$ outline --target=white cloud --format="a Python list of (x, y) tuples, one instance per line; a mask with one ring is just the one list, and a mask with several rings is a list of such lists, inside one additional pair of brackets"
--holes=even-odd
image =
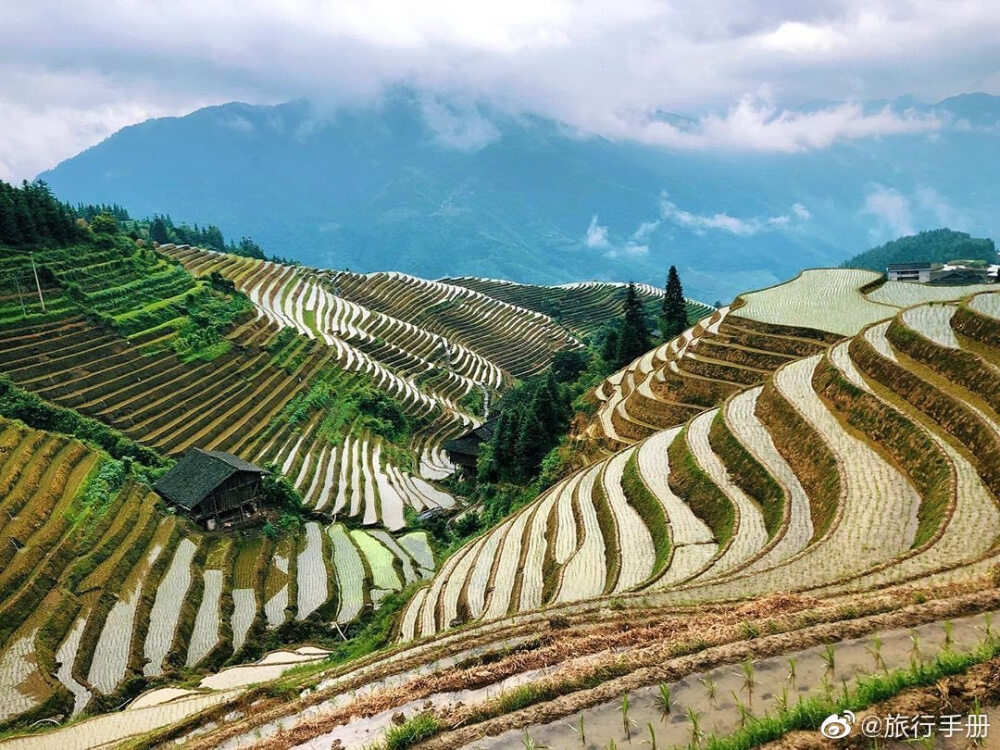
[(658, 220), (641, 222), (639, 226), (631, 235), (631, 239), (638, 242), (647, 238), (653, 234), (658, 228), (660, 224), (660, 220)]
[(699, 119), (695, 128), (681, 128), (671, 123), (659, 121), (649, 122), (639, 130), (637, 137), (646, 142), (684, 149), (726, 149), (792, 153), (828, 147), (839, 141), (878, 136), (930, 132), (942, 128), (946, 122), (938, 114), (910, 111), (899, 114), (886, 107), (874, 112), (867, 112), (859, 102), (850, 102), (811, 111), (792, 111), (776, 107), (767, 96), (744, 95), (724, 116), (712, 114)]
[(649, 251), (649, 245), (646, 241), (656, 230), (660, 224), (659, 220), (641, 222), (637, 228), (623, 244), (613, 243), (609, 236), (609, 228), (598, 224), (598, 216), (593, 215), (585, 236), (585, 245), (590, 248), (605, 250), (604, 256), (611, 259), (645, 256)]
[(435, 138), (441, 145), (463, 151), (476, 151), (497, 140), (501, 134), (496, 126), (483, 116), (475, 106), (455, 107), (437, 98), (425, 95), (421, 97), (420, 107), (425, 122), (434, 134)]
[(961, 229), (966, 225), (967, 221), (963, 213), (951, 205), (947, 200), (931, 187), (924, 185), (918, 185), (915, 190), (915, 202), (922, 216), (928, 222), (938, 226), (945, 226), (955, 229)]
[(968, 231), (970, 222), (968, 216), (935, 190), (927, 185), (916, 185), (911, 193), (874, 183), (865, 195), (861, 213), (873, 217), (875, 221), (869, 230), (870, 239), (877, 242), (912, 234), (921, 230), (942, 227)]
[(664, 193), (661, 197), (660, 204), (661, 215), (664, 219), (697, 232), (703, 232), (707, 230), (719, 230), (742, 236), (748, 236), (754, 234), (760, 230), (760, 223), (757, 219), (745, 220), (731, 216), (724, 212), (707, 215), (700, 215), (681, 209)]
[(776, 29), (760, 37), (759, 41), (762, 47), (773, 50), (798, 53), (814, 53), (818, 51), (827, 52), (844, 41), (842, 35), (830, 27), (792, 21), (788, 21), (783, 23)]
[(217, 121), (224, 127), (244, 134), (253, 134), (256, 130), (254, 125), (247, 118), (240, 116), (232, 116), (225, 118), (221, 118)]
[[(660, 211), (662, 219), (691, 230), (699, 234), (704, 234), (708, 231), (723, 231), (739, 236), (750, 236), (769, 229), (787, 229), (795, 224), (791, 215), (783, 214), (762, 218), (758, 217), (740, 218), (732, 216), (724, 212), (719, 212), (712, 214), (698, 214), (679, 208), (665, 192), (660, 195)], [(810, 215), (802, 204), (795, 203), (790, 209), (797, 219), (804, 222)]]
[(599, 248), (601, 249), (610, 247), (608, 236), (608, 227), (598, 225), (598, 218), (595, 214), (591, 219), (590, 223), (586, 231), (585, 240), (586, 246), (590, 248)]
[(605, 256), (611, 259), (640, 257), (648, 254), (649, 246), (645, 244), (636, 244), (630, 240), (620, 247), (612, 248), (605, 253)]
[[(234, 100), (268, 104), (304, 96), (327, 110), (377, 98), (387, 87), (405, 85), (437, 97), (487, 103), (505, 112), (539, 114), (584, 132), (687, 149), (745, 149), (786, 152), (823, 148), (839, 141), (896, 133), (934, 132), (948, 124), (932, 116), (867, 110), (855, 102), (888, 99), (910, 91), (927, 101), (969, 90), (1000, 91), (1000, 5), (986, 0), (877, 0), (838, 0), (834, 3), (785, 0), (715, 0), (690, 4), (643, 0), (512, 0), (502, 3), (471, 3), (464, 0), (252, 0), (147, 0), (120, 4), (101, 0), (0, 0), (5, 39), (0, 49), (0, 109), (6, 118), (0, 143), (0, 167), (7, 178), (29, 177), (103, 138), (122, 125), (155, 114), (183, 114), (203, 105)], [(476, 149), (493, 137), (490, 124), (464, 109), (441, 112), (432, 107), (425, 114), (443, 144)], [(662, 113), (692, 114), (693, 126), (681, 128), (663, 120)], [(817, 109), (802, 102), (836, 102)]]
[(875, 184), (865, 198), (863, 212), (874, 216), (877, 221), (877, 227), (872, 229), (872, 237), (909, 235), (914, 233), (914, 225), (910, 202), (908, 198), (898, 190)]

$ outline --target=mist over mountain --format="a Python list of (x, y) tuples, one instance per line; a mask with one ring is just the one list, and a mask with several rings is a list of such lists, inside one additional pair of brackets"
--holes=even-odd
[[(168, 213), (186, 220), (218, 225), (228, 236), (252, 235), (269, 253), (294, 258), (310, 265), (364, 271), (395, 269), (429, 277), (475, 275), (545, 283), (590, 279), (646, 281), (661, 286), (668, 265), (677, 264), (688, 294), (711, 301), (782, 280), (809, 266), (834, 266), (866, 248), (902, 234), (945, 225), (978, 236), (996, 236), (999, 208), (994, 179), (1000, 159), (1000, 98), (981, 94), (955, 97), (930, 106), (899, 100), (891, 106), (935, 114), (943, 124), (929, 132), (855, 139), (804, 152), (671, 149), (586, 135), (539, 117), (506, 115), (481, 106), (456, 106), (397, 90), (378, 105), (326, 113), (301, 100), (269, 107), (234, 103), (202, 109), (184, 117), (153, 119), (125, 129), (41, 175), (61, 199), (73, 202), (120, 202), (134, 215)], [(661, 118), (683, 128), (688, 119), (665, 112)]]

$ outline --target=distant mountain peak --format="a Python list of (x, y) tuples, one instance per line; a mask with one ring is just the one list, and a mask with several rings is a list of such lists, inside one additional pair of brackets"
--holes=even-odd
[[(403, 271), (427, 277), (472, 275), (538, 283), (562, 283), (586, 278), (663, 284), (667, 267), (677, 264), (689, 294), (706, 299), (726, 299), (746, 288), (766, 286), (793, 275), (804, 266), (834, 266), (848, 256), (899, 235), (945, 223), (978, 236), (991, 235), (1000, 204), (994, 185), (1000, 150), (986, 122), (1000, 98), (970, 93), (931, 105), (973, 125), (967, 132), (946, 128), (935, 133), (863, 139), (797, 154), (669, 149), (595, 136), (538, 116), (505, 113), (476, 102), (451, 100), (400, 87), (366, 106), (323, 107), (304, 100), (264, 105), (235, 101), (134, 125), (41, 175), (64, 201), (123, 204), (133, 215), (169, 214), (218, 227), (228, 236), (252, 235), (268, 252), (321, 267)], [(652, 116), (681, 130), (693, 129), (697, 121), (681, 113), (661, 111)]]

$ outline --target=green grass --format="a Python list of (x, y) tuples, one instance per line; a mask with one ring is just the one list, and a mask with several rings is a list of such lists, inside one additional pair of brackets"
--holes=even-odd
[(797, 730), (815, 730), (829, 715), (847, 710), (858, 712), (875, 704), (889, 699), (906, 690), (932, 685), (944, 677), (963, 673), (970, 668), (1000, 655), (1000, 641), (990, 639), (975, 650), (966, 653), (942, 652), (933, 661), (912, 664), (909, 668), (859, 678), (855, 687), (806, 699), (776, 713), (750, 719), (744, 727), (725, 737), (709, 736), (703, 740), (702, 747), (706, 750), (746, 750), (777, 740), (789, 732)]
[(732, 503), (710, 478), (698, 465), (693, 454), (687, 444), (685, 427), (676, 437), (668, 448), (668, 455), (671, 471), (668, 479), (671, 489), (688, 503), (694, 513), (708, 525), (721, 548), (726, 545), (734, 532), (735, 512)]
[(836, 459), (821, 436), (778, 391), (772, 382), (767, 382), (758, 400), (757, 414), (771, 435), (777, 449), (791, 466), (810, 499), (810, 509), (813, 531), (811, 542), (823, 538), (831, 526), (836, 515), (840, 498), (840, 474)]
[(641, 477), (638, 465), (638, 451), (634, 451), (624, 468), (622, 485), (624, 493), (628, 501), (638, 512), (652, 537), (655, 555), (651, 578), (655, 578), (666, 566), (671, 556), (670, 532), (663, 506), (650, 491)]
[[(603, 535), (606, 576), (604, 593), (607, 594), (613, 591), (619, 575), (621, 566), (621, 552), (616, 520), (610, 506), (603, 484), (603, 473), (592, 489), (592, 500), (596, 515), (598, 525)], [(591, 501), (582, 497), (581, 502)]]
[(770, 474), (736, 438), (725, 423), (724, 410), (720, 409), (711, 426), (709, 436), (710, 445), (724, 462), (734, 481), (744, 492), (758, 502), (762, 509), (764, 524), (769, 538), (773, 537), (783, 524), (786, 498), (783, 490)]
[(391, 728), (386, 735), (383, 747), (387, 750), (403, 750), (431, 737), (440, 732), (443, 728), (438, 719), (432, 713), (422, 713), (397, 726)]
[(303, 321), (310, 330), (318, 337), (320, 337), (320, 333), (316, 325), (316, 314), (315, 310), (308, 309), (304, 309), (302, 315)]
[(112, 459), (103, 462), (97, 471), (91, 474), (86, 484), (74, 499), (74, 504), (68, 512), (70, 522), (75, 523), (84, 517), (94, 520), (101, 519), (120, 492), (128, 476), (128, 467), (121, 461)]
[(218, 358), (232, 350), (232, 342), (227, 339), (223, 339), (189, 352), (179, 357), (183, 362), (188, 363), (195, 361), (202, 361), (207, 362), (212, 361)]

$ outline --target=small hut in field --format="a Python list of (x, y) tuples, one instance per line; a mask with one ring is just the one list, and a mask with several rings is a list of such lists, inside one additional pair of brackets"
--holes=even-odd
[(268, 471), (229, 453), (193, 448), (168, 472), (155, 483), (154, 488), (163, 498), (186, 513), (209, 530), (233, 525), (251, 518), (260, 510), (263, 498), (262, 478)]
[(448, 455), (450, 461), (460, 469), (466, 478), (475, 477), (478, 459), (482, 445), (490, 440), (496, 427), (498, 416), (488, 420), (481, 425), (453, 439), (444, 442), (441, 447)]

